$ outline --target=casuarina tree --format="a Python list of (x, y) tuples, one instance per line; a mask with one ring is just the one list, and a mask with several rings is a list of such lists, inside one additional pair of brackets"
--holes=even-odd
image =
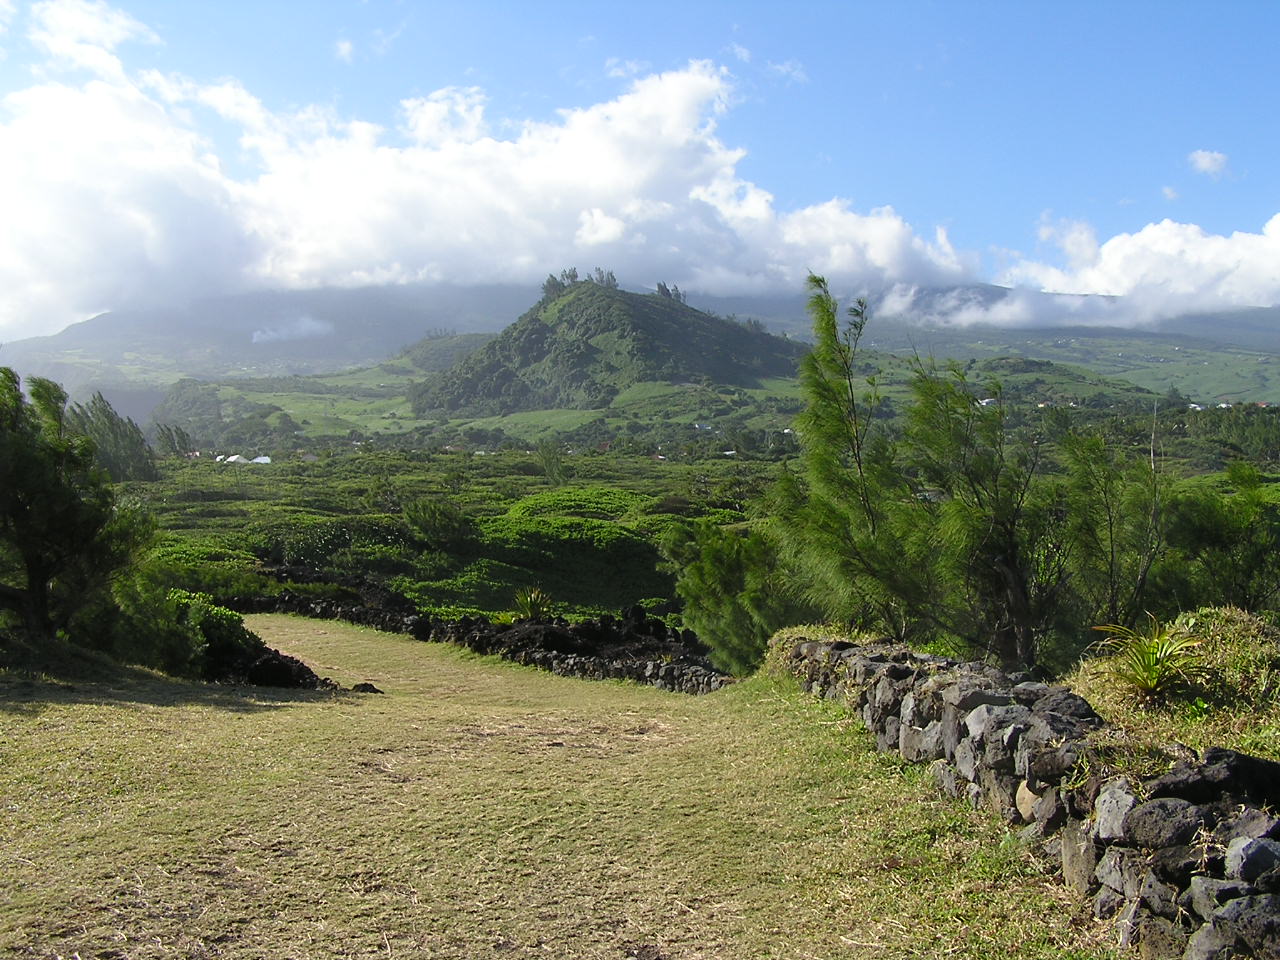
[(10, 368), (0, 368), (0, 616), (10, 620), (35, 645), (53, 637), (75, 611), (108, 586), (114, 575), (126, 568), (146, 540), (150, 529), (137, 514), (118, 503), (106, 474), (95, 464), (94, 442), (72, 429), (65, 390), (53, 382), (38, 378), (28, 379), (25, 397), (20, 379)]

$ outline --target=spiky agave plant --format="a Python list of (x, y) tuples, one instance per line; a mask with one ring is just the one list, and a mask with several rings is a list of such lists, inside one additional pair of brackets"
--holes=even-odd
[(1199, 648), (1201, 641), (1179, 623), (1162, 623), (1148, 612), (1149, 623), (1144, 627), (1132, 628), (1116, 624), (1099, 625), (1092, 629), (1109, 634), (1098, 646), (1112, 656), (1107, 670), (1117, 679), (1142, 696), (1155, 699), (1162, 697), (1178, 686), (1191, 683), (1203, 676), (1205, 669)]
[(549, 594), (538, 586), (517, 589), (514, 596), (515, 615), (520, 619), (547, 619), (552, 615), (553, 599)]

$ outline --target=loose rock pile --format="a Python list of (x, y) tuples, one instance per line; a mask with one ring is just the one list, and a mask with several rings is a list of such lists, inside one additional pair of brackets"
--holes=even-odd
[(1091, 706), (1068, 688), (1043, 684), (980, 664), (921, 654), (891, 643), (867, 646), (799, 640), (773, 654), (816, 695), (843, 701), (861, 714), (881, 750), (895, 750), (910, 762), (929, 762), (940, 788), (977, 806), (987, 806), (1061, 860), (1063, 880), (1082, 896), (1091, 897), (1095, 917), (1115, 920), (1120, 944), (1137, 948), (1142, 957), (1217, 960), (1241, 956), (1280, 960), (1280, 819), (1270, 813), (1280, 802), (1280, 763), (1211, 747), (1199, 760), (1181, 762), (1163, 776), (1136, 782), (1123, 778), (1101, 781), (1087, 772), (1097, 768), (1089, 735), (1104, 725)]

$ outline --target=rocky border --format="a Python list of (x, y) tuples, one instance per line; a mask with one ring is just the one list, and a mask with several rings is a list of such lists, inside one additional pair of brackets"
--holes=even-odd
[(1196, 760), (1181, 761), (1163, 776), (1136, 781), (1124, 777), (1101, 780), (1089, 772), (1102, 767), (1088, 736), (1105, 725), (1087, 701), (1064, 686), (1049, 685), (981, 664), (922, 654), (891, 643), (864, 645), (801, 639), (781, 640), (770, 655), (815, 695), (842, 702), (861, 715), (881, 751), (897, 751), (906, 761), (929, 764), (942, 791), (993, 811), (1060, 861), (1064, 883), (1091, 901), (1095, 918), (1115, 920), (1119, 943), (1148, 958), (1219, 960), (1242, 956), (1280, 960), (1280, 819), (1272, 813), (1280, 802), (1280, 763), (1212, 747)]
[(421, 641), (447, 642), (568, 677), (627, 680), (669, 691), (695, 695), (708, 693), (734, 682), (734, 678), (716, 669), (708, 660), (707, 649), (691, 631), (674, 629), (635, 606), (618, 617), (605, 617), (571, 624), (561, 619), (496, 624), (482, 618), (463, 618), (457, 621), (438, 621), (399, 609), (308, 597), (286, 591), (278, 595), (234, 598), (227, 604), (242, 613), (292, 613), (320, 619), (340, 620), (389, 632), (406, 633)]

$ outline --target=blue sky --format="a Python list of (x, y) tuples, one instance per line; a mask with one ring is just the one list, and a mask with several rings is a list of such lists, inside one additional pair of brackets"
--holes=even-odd
[(0, 338), (47, 332), (102, 310), (239, 289), (420, 281), (533, 281), (565, 265), (612, 267), (626, 286), (665, 280), (716, 294), (797, 288), (806, 268), (821, 269), (850, 291), (989, 281), (1051, 292), (1125, 294), (1140, 317), (1189, 308), (1277, 304), (1280, 294), (1280, 204), (1276, 133), (1278, 3), (808, 3), (796, 11), (771, 3), (223, 2), (0, 0), (0, 208), (11, 211), (0, 245)]

